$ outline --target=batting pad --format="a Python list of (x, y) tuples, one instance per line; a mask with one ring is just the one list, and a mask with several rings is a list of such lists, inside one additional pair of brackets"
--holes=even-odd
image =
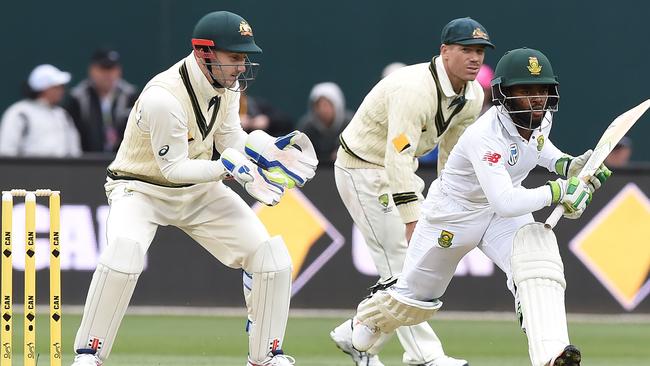
[(517, 231), (514, 238), (511, 262), (514, 280), (523, 318), (523, 327), (528, 337), (529, 351), (530, 358), (533, 366), (545, 366), (549, 360), (563, 350), (569, 343), (564, 298), (564, 293), (566, 285), (563, 269), (563, 264), (560, 256), (556, 238), (552, 230), (547, 228), (542, 223), (531, 223), (525, 225)]
[(252, 287), (250, 291), (249, 316), (250, 325), (249, 330), (249, 359), (254, 363), (262, 363), (276, 351), (281, 350), (287, 322), (291, 292), (291, 259), (284, 242), (280, 237), (276, 236), (266, 242), (255, 252), (247, 270), (252, 276)]
[(392, 333), (397, 327), (416, 325), (431, 318), (442, 305), (442, 301), (436, 300), (429, 302), (414, 300), (406, 297), (390, 290), (380, 290), (371, 297), (361, 302), (357, 309), (357, 319), (363, 323), (370, 327), (377, 327), (383, 333)]

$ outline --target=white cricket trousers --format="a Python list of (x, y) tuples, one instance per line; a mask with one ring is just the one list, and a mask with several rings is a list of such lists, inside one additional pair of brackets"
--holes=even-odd
[[(425, 201), (409, 247), (406, 256), (403, 273), (395, 287), (401, 294), (416, 300), (427, 301), (440, 298), (445, 292), (461, 259), (476, 246), (506, 274), (508, 288), (514, 294), (510, 261), (514, 236), (515, 232), (522, 226), (533, 221), (532, 214), (506, 218), (497, 216), (491, 208), (479, 210), (468, 210), (442, 192), (436, 179), (432, 185)], [(443, 230), (454, 236), (447, 242), (441, 238)]]
[[(343, 202), (355, 223), (361, 232), (369, 249), (374, 262), (382, 280), (398, 275), (402, 272), (407, 246), (405, 235), (405, 226), (394, 204), (384, 169), (354, 169), (342, 167), (335, 162), (335, 179), (337, 188)], [(403, 358), (403, 363), (414, 365), (423, 364), (443, 355), (444, 351), (440, 341), (426, 321), (415, 326), (401, 327), (396, 330), (400, 342), (405, 351)], [(386, 207), (379, 198), (383, 195), (387, 195), (388, 201)], [(373, 347), (370, 352), (377, 354), (381, 347)], [(422, 191), (424, 183), (420, 181), (418, 193)]]
[(193, 185), (182, 188), (168, 188), (137, 181), (109, 181), (106, 186), (110, 209), (107, 225), (107, 237), (109, 245), (115, 236), (125, 237), (143, 245), (146, 253), (158, 226), (175, 226), (185, 232), (222, 263), (232, 268), (248, 268), (248, 258), (270, 237), (267, 230), (253, 211), (237, 194), (220, 181)]

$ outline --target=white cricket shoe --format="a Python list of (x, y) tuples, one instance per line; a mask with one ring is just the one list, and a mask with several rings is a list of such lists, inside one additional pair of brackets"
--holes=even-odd
[(378, 356), (356, 350), (352, 345), (352, 319), (348, 319), (330, 332), (330, 336), (340, 350), (349, 355), (357, 366), (384, 366), (384, 364), (380, 361)]
[(416, 365), (419, 366), (469, 366), (469, 365), (468, 361), (460, 359), (457, 359), (444, 355), (433, 360), (421, 365)]
[(70, 366), (102, 366), (102, 362), (96, 355), (92, 354), (79, 354), (75, 356), (73, 364)]
[(277, 354), (272, 357), (268, 358), (261, 363), (254, 363), (249, 359), (246, 366), (290, 366), (295, 364), (295, 359), (291, 356), (286, 355), (282, 354)]
[(380, 337), (381, 333), (378, 328), (374, 327), (370, 327), (358, 321), (355, 316), (352, 321), (352, 344), (355, 349), (359, 351), (366, 351), (372, 347), (377, 341)]

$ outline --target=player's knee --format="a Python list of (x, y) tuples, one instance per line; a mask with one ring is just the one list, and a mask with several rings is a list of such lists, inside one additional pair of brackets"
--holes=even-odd
[(516, 234), (511, 259), (512, 277), (515, 287), (525, 281), (533, 279), (547, 279), (559, 283), (564, 289), (566, 285), (564, 274), (562, 261), (554, 234), (546, 229), (541, 229), (534, 225), (529, 224), (522, 227)]
[(289, 269), (291, 268), (291, 258), (284, 242), (280, 236), (275, 236), (262, 243), (247, 261), (245, 271), (252, 273), (277, 272)]
[(115, 271), (131, 274), (138, 274), (142, 272), (144, 267), (146, 251), (140, 243), (129, 238), (122, 237), (118, 237), (106, 247), (101, 256), (99, 262), (105, 266)]

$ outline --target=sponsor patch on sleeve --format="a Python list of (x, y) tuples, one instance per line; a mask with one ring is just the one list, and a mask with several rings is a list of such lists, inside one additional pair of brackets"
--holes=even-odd
[(496, 152), (489, 151), (484, 154), (484, 155), (482, 160), (488, 162), (489, 165), (493, 165), (498, 163), (501, 158), (500, 154)]
[(407, 136), (403, 133), (402, 133), (392, 140), (392, 142), (397, 152), (400, 153), (405, 150), (409, 148), (411, 146)]

